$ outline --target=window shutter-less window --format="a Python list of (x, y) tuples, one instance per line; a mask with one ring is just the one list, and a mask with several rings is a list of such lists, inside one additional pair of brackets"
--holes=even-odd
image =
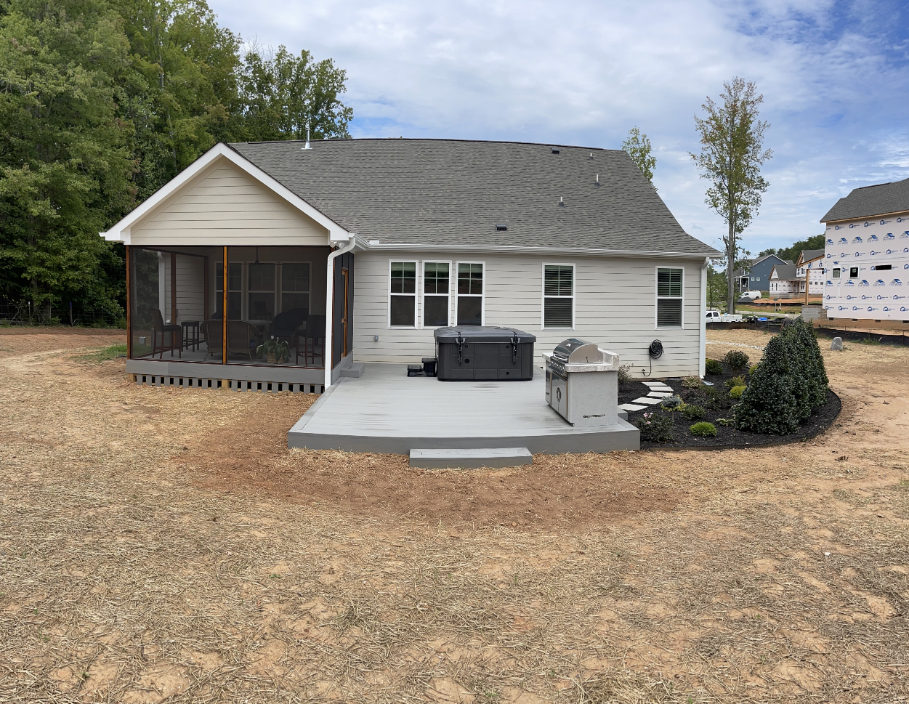
[(573, 312), (574, 292), (573, 283), (574, 267), (570, 265), (544, 265), (544, 297), (543, 328), (573, 328)]
[(683, 269), (658, 268), (657, 273), (657, 327), (682, 327), (683, 291), (682, 285), (683, 275)]
[(390, 267), (390, 325), (394, 327), (415, 327), (416, 319), (416, 262), (391, 262)]

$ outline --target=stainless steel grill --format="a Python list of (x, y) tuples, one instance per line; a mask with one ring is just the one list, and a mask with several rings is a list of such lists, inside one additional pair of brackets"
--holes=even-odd
[(575, 338), (569, 338), (557, 345), (551, 354), (543, 354), (546, 367), (545, 393), (547, 403), (573, 425), (592, 426), (612, 425), (618, 423), (617, 392), (617, 373), (619, 366), (619, 357), (593, 343)]

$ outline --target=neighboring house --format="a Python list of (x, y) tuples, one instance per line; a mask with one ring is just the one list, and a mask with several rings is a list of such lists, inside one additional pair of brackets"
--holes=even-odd
[(736, 290), (740, 293), (750, 290), (749, 283), (749, 275), (747, 269), (738, 269), (733, 272), (733, 279)]
[[(635, 375), (650, 367), (648, 346), (659, 338), (665, 353), (652, 363), (654, 377), (703, 374), (705, 355), (705, 300), (707, 261), (720, 253), (687, 234), (624, 151), (518, 143), (449, 140), (359, 139), (303, 143), (291, 141), (217, 145), (103, 235), (127, 246), (129, 373), (186, 379), (193, 385), (212, 386), (215, 380), (244, 388), (319, 389), (366, 363), (415, 363), (434, 354), (434, 329), (441, 326), (488, 325), (515, 327), (536, 335), (536, 359), (567, 337), (587, 338), (619, 354)], [(269, 365), (257, 348), (272, 337), (289, 346)]]
[(909, 179), (901, 181), (854, 189), (848, 196), (841, 198), (821, 220), (826, 227), (824, 306), (830, 318), (889, 320), (909, 322), (909, 203)]
[(793, 264), (793, 261), (785, 260), (774, 254), (769, 254), (753, 259), (747, 271), (742, 271), (738, 278), (740, 291), (754, 290), (763, 291), (770, 291), (770, 277), (775, 265)]
[(799, 295), (804, 295), (807, 281), (809, 289), (809, 294), (822, 295), (824, 288), (824, 250), (803, 250), (800, 254), (796, 264), (774, 265), (770, 278), (770, 285), (769, 292), (772, 297), (793, 297)]

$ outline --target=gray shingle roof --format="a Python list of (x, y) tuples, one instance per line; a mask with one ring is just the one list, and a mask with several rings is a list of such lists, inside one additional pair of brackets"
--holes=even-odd
[(855, 189), (847, 196), (840, 199), (820, 221), (824, 223), (841, 220), (874, 216), (905, 211), (909, 211), (909, 179)]
[(796, 266), (792, 264), (787, 264), (783, 265), (777, 265), (773, 268), (778, 278), (784, 280), (793, 280), (797, 278), (796, 273)]
[[(624, 151), (561, 146), (557, 155), (550, 145), (520, 143), (418, 139), (357, 139), (312, 142), (312, 150), (302, 150), (300, 141), (235, 143), (228, 146), (349, 231), (384, 243), (487, 246), (548, 247), (658, 252), (678, 252), (717, 255), (717, 251), (686, 233), (651, 186)], [(496, 231), (496, 225), (507, 225), (507, 231)]]
[(803, 250), (801, 253), (801, 259), (802, 263), (811, 261), (818, 258), (823, 257), (825, 253), (825, 249), (817, 249), (813, 250)]

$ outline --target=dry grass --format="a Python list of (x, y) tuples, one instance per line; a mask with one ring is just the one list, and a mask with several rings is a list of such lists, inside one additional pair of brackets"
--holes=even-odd
[[(857, 346), (827, 359), (834, 387), (845, 401), (836, 429), (810, 443), (754, 451), (621, 453), (604, 455), (537, 457), (532, 469), (464, 473), (411, 471), (399, 457), (283, 450), (279, 439), (313, 397), (144, 388), (126, 384), (120, 359), (86, 365), (72, 359), (79, 340), (0, 333), (0, 374), (0, 701), (125, 702), (425, 701), (520, 702), (891, 702), (907, 698), (909, 590), (908, 351)], [(495, 520), (517, 498), (502, 501), (495, 488), (504, 484), (532, 491), (540, 510), (513, 520)], [(758, 344), (761, 333), (711, 332), (713, 340)], [(390, 502), (380, 476), (402, 485)], [(240, 438), (244, 447), (217, 454), (228, 438)], [(707, 349), (716, 358), (730, 348), (716, 343)], [(110, 337), (81, 344), (108, 347)]]

